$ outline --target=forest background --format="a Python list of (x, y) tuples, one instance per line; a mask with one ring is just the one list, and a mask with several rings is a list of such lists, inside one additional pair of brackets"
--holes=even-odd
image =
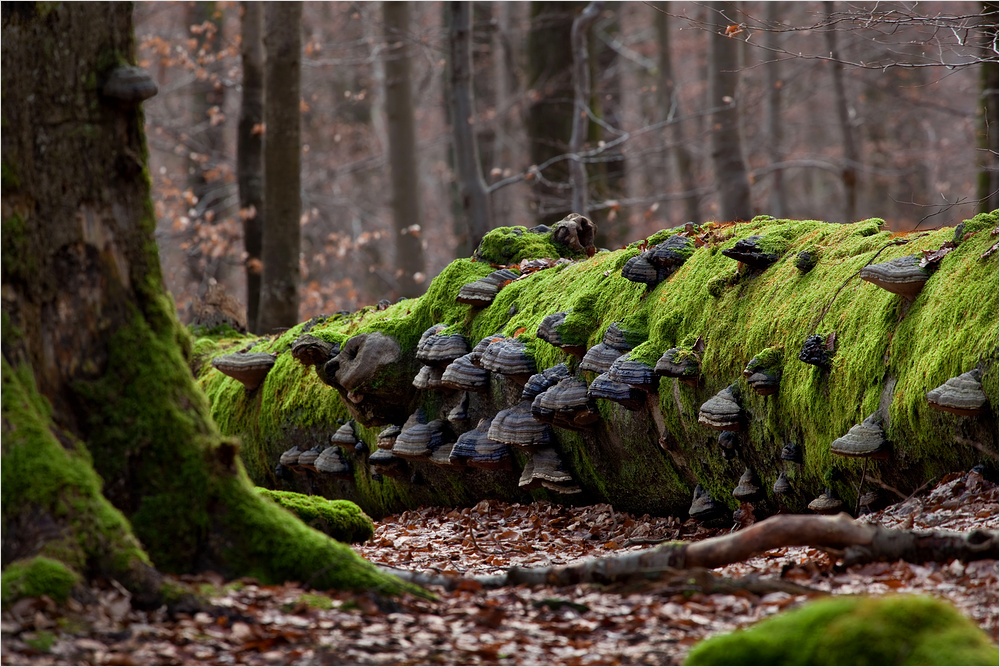
[[(460, 3), (352, 2), (303, 3), (300, 19), (273, 14), (283, 3), (153, 2), (134, 7), (140, 62), (159, 84), (159, 94), (144, 104), (161, 263), (183, 320), (193, 321), (222, 291), (251, 306), (251, 330), (268, 333), (255, 323), (257, 298), (247, 298), (248, 280), (260, 280), (260, 252), (245, 244), (255, 222), (269, 224), (263, 199), (266, 137), (288, 129), (286, 122), (266, 129), (267, 104), (290, 103), (302, 127), (298, 142), (300, 183), (285, 235), (301, 229), (294, 322), (419, 293), (450, 260), (471, 254), (476, 236), (468, 188), (485, 192), (489, 227), (552, 223), (573, 210), (588, 214), (601, 230), (597, 245), (611, 248), (684, 223), (768, 215), (842, 222), (881, 216), (894, 231), (951, 224), (997, 207), (997, 4), (972, 2), (882, 3), (811, 2), (669, 3), (491, 2)], [(266, 90), (264, 71), (290, 30), (301, 39), (298, 62), (276, 81), (301, 75), (299, 94)], [(474, 135), (473, 152), (455, 129), (456, 90), (473, 103), (465, 126)], [(461, 44), (469, 44), (471, 69), (463, 76)], [(471, 154), (480, 168), (458, 169)], [(575, 108), (586, 123), (573, 129)]]

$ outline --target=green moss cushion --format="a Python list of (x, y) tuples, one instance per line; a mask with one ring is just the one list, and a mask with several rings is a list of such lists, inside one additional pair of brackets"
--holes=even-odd
[(693, 665), (981, 665), (998, 663), (998, 650), (978, 627), (945, 602), (922, 596), (889, 596), (885, 597), (839, 597), (822, 599), (766, 620), (746, 629), (705, 640), (693, 648), (684, 664)]
[(319, 496), (306, 495), (292, 492), (278, 491), (257, 487), (257, 491), (261, 494), (297, 515), (303, 522), (341, 542), (350, 543), (363, 543), (373, 536), (374, 527), (371, 519), (355, 503), (345, 500), (329, 500)]

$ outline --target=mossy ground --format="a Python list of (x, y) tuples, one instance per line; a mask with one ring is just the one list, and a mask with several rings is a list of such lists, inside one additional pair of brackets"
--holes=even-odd
[[(876, 262), (936, 249), (954, 237), (954, 228), (899, 235), (884, 231), (878, 218), (847, 225), (759, 217), (746, 224), (702, 226), (708, 240), (680, 269), (652, 290), (620, 276), (624, 263), (640, 251), (640, 244), (528, 275), (505, 286), (488, 308), (478, 309), (454, 301), (459, 288), (493, 270), (483, 262), (456, 260), (433, 281), (426, 294), (379, 311), (369, 310), (316, 323), (309, 333), (340, 342), (357, 333), (375, 330), (396, 336), (406, 354), (412, 352), (421, 333), (435, 323), (463, 333), (473, 342), (496, 332), (523, 338), (539, 370), (565, 361), (574, 371), (578, 360), (534, 336), (541, 319), (554, 312), (571, 311), (559, 332), (568, 342), (594, 346), (613, 321), (647, 339), (631, 355), (652, 364), (668, 347), (690, 348), (699, 337), (704, 340), (702, 384), (693, 388), (671, 379), (660, 380), (659, 414), (630, 413), (610, 404), (600, 406), (604, 419), (592, 436), (559, 433), (559, 449), (570, 462), (590, 501), (609, 500), (637, 511), (679, 511), (697, 480), (719, 500), (736, 506), (730, 492), (746, 465), (754, 467), (768, 491), (785, 463), (777, 458), (783, 444), (793, 441), (804, 448), (804, 464), (787, 470), (795, 489), (787, 504), (799, 511), (827, 485), (850, 504), (856, 497), (862, 461), (832, 456), (829, 444), (878, 408), (887, 377), (896, 379), (886, 430), (894, 458), (869, 464), (868, 475), (905, 493), (935, 476), (988, 459), (961, 442), (972, 422), (930, 411), (924, 397), (928, 390), (977, 365), (985, 366), (985, 387), (995, 412), (997, 403), (998, 275), (996, 259), (978, 259), (995, 241), (989, 235), (997, 220), (996, 212), (965, 222), (966, 240), (946, 256), (912, 304), (856, 277), (857, 272), (880, 252)], [(335, 392), (283, 353), (260, 391), (247, 395), (239, 385), (205, 365), (200, 378), (212, 402), (213, 414), (225, 433), (242, 437), (247, 468), (258, 483), (273, 485), (272, 466), (297, 435), (314, 428), (331, 432), (348, 414)], [(417, 501), (450, 503), (469, 494), (455, 493), (468, 477), (450, 479), (439, 488), (417, 490), (402, 480), (372, 481), (363, 460), (358, 459), (352, 495), (371, 514), (397, 511)], [(734, 381), (740, 387), (750, 420), (738, 458), (726, 460), (715, 443), (717, 433), (697, 424), (698, 406)], [(781, 258), (765, 271), (751, 271), (719, 252), (750, 235), (761, 235)], [(750, 360), (761, 353), (769, 366), (782, 368), (781, 390), (768, 398), (755, 395), (740, 375)], [(798, 361), (797, 355), (807, 335), (834, 334), (837, 349), (828, 371)], [(297, 326), (279, 338), (262, 340), (253, 350), (283, 352), (302, 330)], [(511, 258), (526, 249), (516, 244), (538, 235), (499, 233)], [(796, 255), (805, 248), (822, 259), (805, 274), (794, 266)], [(988, 425), (978, 431), (982, 447), (996, 451), (996, 429)], [(217, 354), (246, 345), (245, 338), (218, 345)], [(666, 230), (648, 241), (661, 241), (677, 230)]]
[(374, 532), (373, 522), (356, 504), (345, 500), (330, 500), (317, 496), (312, 496), (286, 491), (275, 491), (259, 487), (256, 490), (263, 496), (273, 501), (293, 513), (306, 524), (323, 532), (340, 542), (351, 543), (362, 543), (371, 538)]
[(997, 663), (998, 649), (977, 626), (945, 602), (922, 596), (888, 596), (878, 598), (856, 597), (833, 597), (811, 602), (803, 607), (763, 621), (749, 628), (706, 640), (692, 648), (684, 664), (693, 665), (992, 665)]
[(33, 558), (12, 563), (3, 569), (2, 584), (2, 606), (5, 608), (18, 599), (24, 597), (33, 597), (47, 595), (57, 602), (62, 603), (66, 601), (72, 589), (81, 579), (79, 574), (70, 569), (62, 562), (42, 556), (37, 556)]

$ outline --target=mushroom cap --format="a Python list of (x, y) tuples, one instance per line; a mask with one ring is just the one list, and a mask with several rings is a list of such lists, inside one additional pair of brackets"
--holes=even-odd
[(454, 447), (456, 443), (444, 443), (435, 450), (430, 456), (429, 461), (434, 464), (447, 469), (460, 469), (465, 467), (464, 461), (451, 456)]
[(489, 306), (501, 288), (508, 282), (517, 279), (520, 274), (508, 269), (501, 269), (491, 273), (485, 277), (462, 286), (456, 298), (458, 302), (480, 307)]
[(601, 418), (594, 401), (589, 397), (587, 382), (579, 378), (571, 377), (562, 380), (536, 396), (532, 403), (531, 412), (536, 420), (572, 430), (585, 430)]
[(779, 475), (774, 484), (772, 489), (775, 494), (784, 495), (791, 492), (791, 485), (788, 479), (786, 472), (782, 471)]
[(738, 387), (734, 384), (722, 390), (700, 406), (698, 422), (715, 430), (728, 431), (740, 431), (745, 429), (745, 414), (739, 403), (740, 397)]
[(444, 422), (440, 420), (434, 420), (425, 424), (416, 424), (402, 431), (396, 439), (392, 449), (393, 454), (400, 457), (410, 459), (427, 459), (439, 447), (444, 443)]
[(504, 339), (490, 344), (482, 354), (480, 358), (480, 364), (483, 368), (512, 378), (516, 380), (526, 381), (530, 376), (536, 372), (535, 360), (528, 356), (524, 341), (517, 339)]
[(833, 441), (830, 446), (832, 453), (850, 457), (864, 457), (887, 458), (889, 454), (888, 449), (888, 444), (885, 439), (878, 415), (874, 413), (868, 417), (860, 424), (854, 426), (843, 436)]
[(754, 269), (765, 269), (779, 259), (778, 255), (766, 252), (761, 248), (760, 243), (763, 237), (759, 235), (753, 235), (739, 241), (732, 248), (723, 250), (722, 255), (741, 262)]
[(552, 434), (551, 427), (534, 419), (531, 413), (531, 401), (522, 401), (515, 406), (501, 411), (493, 418), (488, 431), (489, 438), (524, 449), (530, 450), (548, 445), (552, 440)]
[(423, 365), (414, 378), (412, 384), (416, 389), (423, 390), (435, 389), (442, 386), (442, 380), (444, 369), (438, 366)]
[(352, 422), (348, 421), (347, 423), (339, 427), (337, 431), (332, 435), (330, 441), (332, 445), (335, 445), (350, 451), (353, 451), (358, 440), (354, 432)]
[(565, 246), (578, 253), (585, 254), (589, 257), (595, 253), (596, 224), (589, 219), (577, 213), (570, 213), (562, 220), (552, 225), (550, 232), (552, 241)]
[(798, 356), (799, 361), (824, 368), (829, 368), (830, 362), (834, 354), (833, 350), (829, 349), (827, 338), (821, 335), (815, 334), (807, 337)]
[(757, 481), (756, 476), (752, 469), (747, 467), (733, 492), (734, 497), (741, 501), (749, 501), (758, 498), (761, 492), (761, 489)]
[[(469, 396), (467, 392), (463, 392), (460, 400), (448, 411), (446, 419), (449, 423), (456, 424), (460, 424), (469, 419), (470, 415), (468, 410)], [(465, 430), (460, 428), (459, 430)]]
[(949, 379), (943, 384), (927, 393), (926, 398), (930, 407), (936, 410), (964, 416), (975, 416), (985, 413), (988, 408), (988, 398), (982, 388), (979, 372), (974, 370)]
[(576, 345), (566, 344), (563, 340), (558, 328), (564, 323), (566, 318), (570, 311), (560, 311), (562, 312), (553, 313), (542, 319), (536, 331), (536, 336), (540, 339), (545, 341), (567, 352), (576, 356), (581, 356), (586, 352), (586, 347), (582, 345)]
[(638, 346), (647, 340), (647, 334), (643, 331), (632, 331), (625, 329), (619, 322), (614, 322), (608, 326), (603, 336), (602, 342), (607, 345), (616, 349), (627, 352)]
[(859, 273), (860, 278), (892, 293), (901, 295), (909, 301), (914, 299), (930, 276), (927, 270), (920, 266), (920, 259), (916, 256), (906, 256), (875, 264), (868, 265), (862, 268)]
[(627, 353), (627, 350), (618, 349), (602, 342), (590, 348), (584, 356), (579, 366), (579, 370), (601, 373), (607, 373), (610, 369), (613, 362), (621, 356)]
[(369, 456), (368, 460), (373, 472), (392, 477), (401, 478), (406, 476), (406, 464), (405, 460), (395, 455), (391, 450), (383, 449), (378, 449)]
[(602, 373), (593, 380), (588, 388), (588, 392), (591, 398), (602, 398), (618, 403), (630, 411), (637, 411), (646, 403), (647, 393), (642, 390), (623, 383), (611, 380), (608, 373)]
[(400, 426), (396, 425), (390, 425), (378, 434), (376, 444), (379, 449), (391, 450), (396, 439), (402, 430)]
[(486, 392), (489, 388), (490, 382), (490, 372), (473, 364), (472, 359), (472, 353), (470, 352), (455, 359), (445, 368), (440, 380), (441, 385), (449, 388), (468, 391)]
[(481, 368), (481, 356), (492, 343), (507, 339), (503, 334), (498, 333), (483, 338), (475, 345), (469, 354), (469, 360), (476, 366)]
[(718, 437), (718, 443), (721, 448), (725, 450), (732, 450), (736, 448), (740, 440), (740, 433), (736, 431), (721, 431)]
[(681, 266), (690, 256), (694, 249), (694, 243), (691, 238), (676, 234), (654, 246), (647, 251), (649, 261), (655, 266), (668, 269), (672, 272)]
[(803, 460), (802, 453), (802, 449), (798, 444), (791, 442), (787, 442), (782, 448), (779, 459), (801, 464)]
[(459, 333), (447, 334), (438, 333), (444, 329), (444, 325), (436, 325), (423, 334), (417, 347), (416, 359), (424, 364), (445, 367), (456, 359), (470, 352), (469, 343), (465, 336)]
[[(526, 482), (523, 475), (519, 483), (520, 487), (536, 488), (546, 482), (556, 485), (570, 486), (574, 484), (573, 477), (554, 448), (546, 447), (538, 450), (530, 456), (530, 474)], [(528, 472), (527, 464), (524, 472)]]
[(795, 265), (798, 270), (803, 273), (807, 273), (814, 268), (818, 261), (816, 256), (814, 253), (807, 251), (802, 251), (796, 256)]
[(718, 517), (722, 512), (725, 507), (714, 501), (708, 492), (699, 484), (695, 487), (689, 511), (689, 516), (699, 521), (703, 521)]
[(655, 373), (653, 367), (641, 361), (632, 359), (626, 355), (622, 355), (613, 362), (607, 373), (610, 380), (622, 383), (649, 392), (657, 391), (659, 384), (659, 378)]
[(781, 370), (761, 370), (752, 373), (747, 379), (748, 385), (758, 394), (764, 396), (772, 395), (778, 392), (780, 383)]
[(649, 286), (655, 286), (669, 276), (669, 270), (660, 268), (654, 265), (649, 259), (649, 254), (644, 252), (627, 260), (621, 271), (621, 276), (629, 281), (642, 284)]
[(296, 444), (282, 453), (279, 458), (279, 464), (288, 467), (292, 467), (297, 466), (300, 456), (303, 450)]
[(482, 419), (476, 428), (461, 435), (451, 451), (451, 457), (470, 467), (489, 470), (510, 470), (512, 466), (512, 452), (509, 445), (490, 439), (488, 433), (493, 419)]
[(570, 377), (571, 375), (567, 366), (563, 363), (546, 369), (529, 377), (522, 392), (521, 400), (532, 400), (539, 394), (545, 391), (562, 380)]
[(659, 375), (680, 378), (684, 380), (700, 377), (700, 364), (697, 357), (691, 352), (680, 348), (670, 348), (664, 352), (654, 367), (654, 372)]
[(298, 361), (304, 365), (316, 366), (324, 364), (339, 353), (341, 344), (328, 342), (310, 334), (303, 334), (294, 341), (291, 347), (291, 355)]
[(808, 504), (808, 509), (821, 514), (831, 514), (839, 512), (843, 506), (843, 502), (834, 496), (830, 490), (827, 490)]
[(211, 363), (217, 369), (224, 374), (235, 379), (243, 384), (247, 390), (254, 390), (260, 386), (275, 363), (276, 355), (267, 353), (235, 353), (214, 358)]
[(315, 465), (314, 465), (317, 458), (326, 446), (321, 445), (317, 445), (301, 453), (298, 458), (297, 464), (301, 467), (309, 469), (316, 470)]
[(151, 75), (146, 69), (131, 65), (120, 65), (111, 70), (100, 89), (101, 94), (108, 98), (115, 99), (121, 106), (134, 106), (158, 94), (158, 87)]
[(321, 473), (342, 476), (350, 476), (350, 466), (341, 449), (338, 447), (331, 446), (323, 450), (316, 459), (314, 465), (316, 470)]

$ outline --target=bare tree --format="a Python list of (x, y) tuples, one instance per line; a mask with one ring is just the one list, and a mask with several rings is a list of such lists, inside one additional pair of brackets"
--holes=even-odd
[(422, 292), (425, 266), (421, 237), (422, 223), (418, 185), (420, 180), (417, 164), (414, 110), (411, 86), (410, 23), (410, 6), (408, 1), (388, 1), (383, 3), (384, 35), (388, 45), (388, 59), (385, 64), (385, 107), (387, 119), (389, 163), (392, 187), (392, 213), (396, 235), (396, 277), (399, 295), (409, 297), (417, 296)]
[(471, 82), (472, 56), (472, 2), (454, 1), (447, 4), (450, 17), (450, 47), (451, 83), (449, 103), (451, 113), (454, 155), (463, 213), (467, 223), (469, 250), (474, 250), (491, 227), (491, 217), (490, 202), (482, 172), (478, 144), (473, 122), (475, 114)]
[(742, 145), (739, 128), (739, 101), (737, 97), (737, 86), (739, 75), (737, 43), (728, 36), (727, 28), (736, 24), (736, 4), (732, 2), (715, 2), (707, 4), (712, 18), (713, 30), (708, 33), (708, 76), (709, 106), (717, 109), (712, 115), (711, 149), (719, 203), (719, 217), (723, 220), (746, 220), (752, 217), (749, 180), (742, 153)]
[(977, 198), (979, 202), (979, 211), (988, 212), (997, 208), (1000, 183), (998, 176), (998, 157), (1000, 157), (1000, 142), (997, 131), (998, 115), (998, 100), (1000, 100), (1000, 71), (998, 46), (998, 15), (1000, 15), (1000, 2), (982, 2), (982, 26), (983, 56), (980, 67), (980, 92), (981, 98), (977, 111), (979, 118), (978, 143), (980, 168), (977, 180)]
[[(780, 62), (775, 61), (767, 64), (765, 71), (765, 111), (767, 134), (767, 151), (769, 160), (774, 166), (782, 161), (783, 125), (782, 121), (781, 92), (782, 86)], [(768, 214), (782, 219), (786, 214), (786, 201), (783, 168), (777, 168), (772, 172)], [(777, 14), (780, 4), (773, 2), (764, 3), (766, 21), (773, 24), (777, 22)], [(771, 50), (777, 48), (777, 34), (769, 32), (764, 37), (764, 45)]]
[(299, 321), (298, 316), (301, 236), (300, 231), (300, 171), (301, 157), (300, 126), (301, 26), (302, 2), (268, 2), (265, 6), (265, 32), (264, 41), (266, 52), (264, 113), (266, 130), (264, 154), (265, 180), (265, 211), (262, 238), (262, 272), (258, 327), (263, 334), (293, 326)]
[(573, 156), (570, 166), (570, 178), (572, 186), (572, 211), (586, 217), (588, 213), (588, 188), (587, 173), (582, 155), (589, 118), (589, 107), (591, 95), (590, 72), (587, 38), (587, 33), (600, 14), (604, 2), (589, 2), (582, 13), (574, 19), (571, 31), (571, 44), (573, 64), (572, 74), (574, 103), (569, 151)]
[[(851, 123), (851, 114), (845, 90), (844, 75), (836, 31), (828, 30), (824, 34), (831, 59), (831, 71), (834, 105), (837, 115), (843, 153), (843, 162), (841, 175), (844, 191), (844, 199), (843, 222), (850, 222), (856, 220), (858, 199), (857, 182), (857, 167), (859, 159)], [(829, 18), (836, 16), (834, 1), (825, 1), (824, 6)]]
[(241, 108), (237, 144), (237, 176), (239, 188), (241, 216), (243, 223), (247, 293), (246, 298), (248, 331), (257, 331), (261, 283), (261, 259), (262, 227), (264, 211), (263, 136), (264, 70), (262, 6), (259, 2), (242, 2), (242, 23), (241, 58), (243, 67)]

